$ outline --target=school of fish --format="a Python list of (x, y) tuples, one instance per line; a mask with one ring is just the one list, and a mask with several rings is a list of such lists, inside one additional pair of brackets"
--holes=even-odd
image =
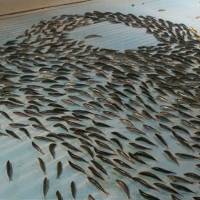
[[(26, 140), (37, 154), (37, 170), (40, 170), (43, 178), (41, 199), (47, 199), (53, 183), (48, 172), (48, 162), (45, 158), (46, 154), (50, 156), (50, 160), (55, 160), (60, 148), (65, 152), (65, 161), (61, 160), (56, 163), (56, 179), (60, 179), (65, 171), (71, 170), (85, 180), (85, 187), (89, 187), (87, 196), (82, 197), (76, 180), (71, 181), (65, 187), (71, 199), (81, 199), (96, 200), (95, 194), (100, 193), (101, 200), (111, 198), (113, 189), (119, 191), (119, 199), (146, 200), (180, 200), (200, 200), (200, 85), (200, 41), (197, 32), (183, 24), (176, 24), (169, 21), (148, 16), (137, 16), (129, 14), (93, 11), (80, 15), (66, 15), (56, 16), (47, 21), (44, 20), (28, 29), (14, 40), (6, 42), (0, 49), (0, 117), (2, 125), (0, 127), (0, 139), (7, 137), (11, 140), (17, 140), (19, 144)], [(158, 40), (159, 44), (152, 46), (142, 46), (135, 50), (130, 49), (123, 52), (116, 50), (96, 47), (86, 44), (84, 40), (77, 41), (69, 37), (70, 31), (80, 27), (106, 21), (112, 23), (122, 23), (131, 27), (144, 28)], [(12, 159), (7, 159), (3, 167), (10, 183), (16, 181), (15, 176), (16, 172)], [(64, 200), (63, 194), (58, 187), (55, 193), (55, 199)], [(85, 39), (100, 37), (100, 35), (87, 35)]]

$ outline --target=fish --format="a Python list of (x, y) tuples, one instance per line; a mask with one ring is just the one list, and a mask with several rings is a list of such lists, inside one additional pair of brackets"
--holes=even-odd
[(185, 186), (175, 183), (170, 183), (172, 187), (173, 186), (175, 189), (186, 192), (195, 193), (193, 191)]
[(51, 143), (49, 146), (49, 151), (51, 154), (53, 158), (54, 160), (55, 158), (55, 149), (57, 145), (55, 143)]
[(160, 167), (152, 167), (153, 170), (161, 172), (165, 174), (174, 174), (175, 172), (168, 170), (165, 169)]
[(4, 116), (6, 118), (11, 121), (13, 121), (13, 120), (6, 112), (2, 111), (0, 111), (0, 114)]
[(20, 140), (22, 139), (16, 134), (16, 133), (11, 130), (6, 129), (5, 131), (14, 138)]
[(153, 185), (149, 183), (141, 178), (137, 177), (132, 177), (133, 180), (139, 183), (147, 188), (155, 190), (157, 189), (153, 186), (151, 186)]
[(31, 138), (31, 136), (28, 130), (27, 129), (22, 127), (23, 128), (19, 128), (19, 130), (23, 132), (24, 134), (25, 132), (25, 135), (29, 138)]
[(91, 161), (95, 167), (105, 174), (105, 175), (109, 175), (108, 174), (105, 168), (100, 164), (96, 161), (95, 160), (91, 160)]
[(89, 176), (87, 176), (88, 181), (91, 183), (98, 189), (108, 196), (109, 194), (100, 184), (100, 183), (93, 178)]
[(90, 193), (88, 196), (88, 200), (95, 200), (95, 199)]
[(77, 152), (81, 152), (81, 151), (71, 144), (67, 142), (62, 142), (61, 144), (69, 149), (70, 149)]
[(193, 155), (191, 154), (179, 153), (175, 153), (175, 155), (183, 159), (200, 159), (200, 157), (198, 156)]
[(95, 176), (103, 180), (105, 179), (103, 177), (94, 167), (90, 166), (87, 168), (90, 169), (90, 170), (94, 176)]
[(155, 182), (157, 183), (154, 183), (155, 186), (160, 188), (161, 189), (162, 189), (170, 193), (179, 194), (177, 191), (166, 184)]
[(72, 152), (68, 150), (68, 153), (72, 159), (79, 161), (88, 163), (88, 161), (87, 161), (83, 158), (77, 155), (72, 153)]
[(39, 146), (34, 142), (32, 142), (32, 146), (39, 152), (42, 154), (45, 154)]
[(164, 150), (164, 151), (168, 157), (178, 165), (179, 165), (179, 163), (176, 157), (168, 150)]
[(43, 194), (45, 198), (47, 194), (49, 189), (49, 180), (46, 176), (43, 181)]
[(161, 179), (156, 175), (151, 172), (147, 171), (143, 171), (138, 173), (141, 175), (150, 177), (159, 181), (162, 181), (162, 179)]
[(139, 192), (141, 196), (148, 200), (160, 200), (160, 199), (150, 194), (145, 192), (140, 189), (139, 188)]
[(97, 38), (103, 37), (101, 35), (95, 34), (90, 34), (92, 35), (88, 35), (84, 37), (84, 39)]
[(76, 170), (85, 174), (86, 174), (85, 170), (79, 166), (70, 161), (68, 161), (69, 165)]
[(44, 174), (46, 174), (46, 166), (44, 161), (40, 158), (38, 158), (39, 163), (40, 167)]
[(76, 190), (76, 185), (74, 181), (72, 181), (71, 184), (71, 191), (73, 199), (76, 199), (77, 189)]
[(61, 175), (63, 170), (62, 162), (60, 160), (57, 164), (57, 179), (60, 178)]
[(130, 196), (130, 192), (128, 187), (126, 183), (124, 181), (117, 179), (116, 182), (119, 187), (125, 192), (129, 200), (131, 197)]
[(63, 200), (63, 198), (60, 192), (57, 190), (56, 193), (57, 200)]
[(8, 174), (9, 181), (12, 181), (13, 179), (13, 168), (12, 163), (8, 160), (6, 164), (7, 176)]

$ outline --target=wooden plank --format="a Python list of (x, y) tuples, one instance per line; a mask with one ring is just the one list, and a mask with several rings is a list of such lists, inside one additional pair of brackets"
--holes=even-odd
[(61, 6), (64, 5), (78, 3), (88, 1), (90, 0), (36, 0), (32, 1), (22, 0), (0, 0), (0, 16), (11, 15), (16, 14), (29, 12), (34, 11), (40, 9), (44, 9), (48, 8)]

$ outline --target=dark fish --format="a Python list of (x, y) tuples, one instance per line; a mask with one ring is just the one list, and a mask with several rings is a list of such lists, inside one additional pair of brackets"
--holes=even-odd
[(117, 179), (116, 182), (119, 186), (126, 194), (128, 198), (129, 200), (130, 198), (130, 193), (129, 189), (127, 185), (124, 181)]
[(155, 135), (159, 140), (160, 142), (161, 140), (161, 143), (168, 147), (168, 145), (162, 136), (156, 133)]
[(144, 137), (138, 137), (134, 140), (139, 141), (152, 145), (157, 146), (155, 144), (148, 139)]
[(46, 174), (46, 166), (44, 162), (41, 158), (38, 158), (39, 163), (40, 167), (44, 174)]
[(81, 145), (79, 146), (87, 151), (88, 154), (89, 152), (89, 155), (93, 158), (94, 157), (94, 153), (93, 152), (88, 146), (84, 145)]
[(13, 137), (17, 139), (21, 140), (21, 139), (17, 134), (10, 130), (6, 129), (6, 132)]
[(157, 160), (155, 158), (146, 152), (142, 151), (137, 151), (137, 152), (133, 154), (136, 156), (140, 156), (153, 160)]
[(77, 155), (72, 153), (72, 152), (68, 150), (68, 154), (71, 155), (69, 156), (75, 160), (84, 162), (88, 163), (88, 161), (87, 161), (83, 158)]
[(176, 172), (174, 172), (170, 171), (160, 167), (152, 167), (152, 169), (166, 174), (171, 174)]
[(57, 164), (57, 178), (60, 178), (61, 175), (63, 170), (62, 162), (60, 160)]
[(111, 138), (110, 140), (117, 144), (122, 151), (123, 147), (119, 140), (116, 138)]
[(90, 34), (92, 35), (88, 35), (83, 38), (87, 39), (94, 38), (101, 37), (103, 36), (96, 34)]
[(86, 174), (85, 170), (79, 166), (70, 161), (68, 161), (70, 166), (76, 170), (81, 172), (85, 174)]
[(69, 149), (70, 149), (77, 152), (81, 152), (81, 151), (71, 144), (67, 142), (62, 142), (61, 144)]
[(120, 168), (116, 167), (112, 168), (120, 174), (131, 179), (133, 178), (131, 174), (128, 172)]
[(90, 166), (87, 168), (90, 169), (90, 170), (94, 176), (95, 176), (103, 180), (105, 179), (103, 177), (94, 167)]
[(123, 167), (131, 169), (133, 169), (131, 166), (123, 161), (122, 161), (119, 159), (114, 158), (113, 161), (114, 161)]
[(45, 177), (43, 181), (43, 194), (45, 198), (47, 194), (49, 189), (49, 181), (47, 177)]
[(195, 193), (193, 191), (186, 187), (182, 185), (174, 183), (170, 183), (175, 189), (180, 190), (186, 192)]
[(3, 116), (11, 121), (13, 121), (13, 120), (6, 112), (2, 111), (0, 111), (0, 114), (4, 115)]
[(109, 128), (110, 126), (106, 124), (101, 122), (97, 122), (93, 120), (92, 122), (95, 123), (93, 124), (99, 127), (102, 127)]
[(118, 132), (114, 131), (110, 133), (120, 138), (121, 139), (127, 140), (129, 139)]
[(162, 181), (162, 179), (161, 179), (156, 175), (148, 171), (143, 171), (138, 174), (140, 174), (144, 176), (147, 176), (153, 178), (157, 180)]
[(31, 136), (28, 130), (27, 129), (22, 127), (23, 128), (19, 128), (19, 130), (23, 132), (23, 134), (24, 132), (26, 136), (30, 138), (31, 138)]
[(107, 172), (103, 166), (96, 161), (95, 160), (91, 160), (91, 161), (94, 165), (95, 167), (101, 171), (106, 175), (108, 175)]
[(36, 143), (32, 142), (32, 146), (39, 152), (42, 154), (44, 154), (44, 152), (42, 150)]
[(10, 182), (11, 180), (12, 182), (13, 174), (13, 168), (12, 163), (8, 160), (6, 164), (7, 174)]
[(90, 193), (88, 196), (88, 200), (95, 200), (95, 199)]
[(57, 200), (63, 200), (63, 198), (60, 192), (57, 190), (56, 193)]
[(155, 186), (164, 190), (171, 193), (180, 194), (178, 192), (169, 186), (165, 184), (161, 183), (154, 183)]
[(88, 176), (89, 177), (87, 177), (90, 183), (91, 183), (97, 188), (107, 195), (109, 195), (109, 193), (99, 184), (101, 183), (99, 183), (94, 179), (93, 178)]
[(51, 143), (49, 146), (49, 150), (53, 158), (54, 160), (55, 158), (55, 152), (56, 144), (55, 143)]
[(73, 199), (76, 199), (76, 195), (77, 191), (76, 189), (76, 185), (74, 181), (72, 181), (71, 184), (71, 191)]
[(164, 150), (164, 151), (171, 160), (175, 162), (175, 163), (179, 165), (178, 161), (174, 155), (169, 151), (168, 150)]
[(200, 157), (189, 154), (181, 153), (175, 153), (176, 155), (177, 156), (183, 159), (200, 159)]
[(193, 184), (193, 182), (188, 180), (188, 179), (178, 176), (172, 175), (168, 175), (169, 178), (174, 182), (179, 182)]
[(148, 200), (160, 200), (160, 199), (150, 194), (146, 193), (140, 189), (139, 188), (139, 192), (141, 196)]
[(184, 174), (185, 176), (193, 179), (200, 180), (200, 175), (197, 174), (192, 172), (188, 172)]
[(132, 177), (133, 180), (139, 183), (147, 188), (151, 189), (156, 190), (156, 188), (152, 186), (153, 185), (144, 180), (138, 177)]

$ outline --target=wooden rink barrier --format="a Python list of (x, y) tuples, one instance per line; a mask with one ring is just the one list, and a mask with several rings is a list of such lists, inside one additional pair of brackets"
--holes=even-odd
[(0, 0), (0, 16), (3, 16), (17, 14), (24, 13), (41, 9), (45, 9), (55, 7), (66, 5), (68, 4), (79, 3), (84, 2), (89, 0), (86, 0), (47, 0), (36, 0), (32, 1), (22, 0)]

